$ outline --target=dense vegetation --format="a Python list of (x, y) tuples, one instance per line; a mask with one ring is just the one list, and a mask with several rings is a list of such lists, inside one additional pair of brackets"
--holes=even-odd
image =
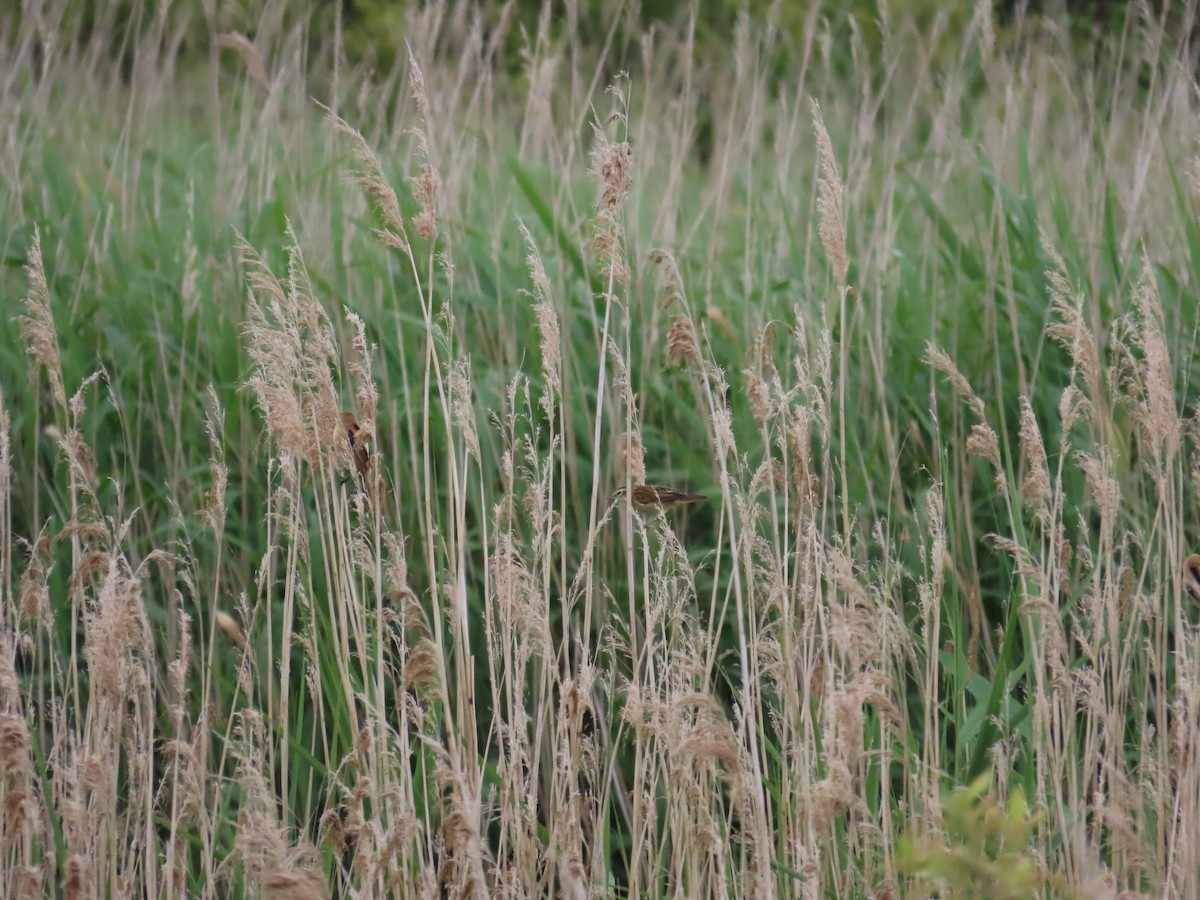
[[(641, 19), (519, 19), (436, 2), (404, 12), (405, 52), (384, 62), (346, 53), (345, 37), (279, 3), (241, 33), (187, 28), (166, 6), (112, 30), (40, 10), (0, 27), (0, 297), (0, 880), (9, 896), (948, 896), (1190, 896), (1200, 889), (1200, 658), (1194, 285), (1200, 253), (1191, 13), (1131, 10), (1084, 44), (1067, 20), (994, 18), (987, 5), (846, 19), (814, 9), (799, 21), (742, 17), (722, 36), (678, 16), (649, 28)], [(618, 491), (645, 482), (703, 493), (709, 501), (660, 512), (631, 510)]]

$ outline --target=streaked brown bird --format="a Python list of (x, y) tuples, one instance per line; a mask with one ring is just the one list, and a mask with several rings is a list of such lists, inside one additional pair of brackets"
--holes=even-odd
[(1200, 604), (1200, 554), (1190, 554), (1184, 562), (1184, 585), (1189, 595), (1195, 603)]
[(370, 453), (369, 448), (370, 440), (369, 436), (364, 436), (354, 414), (348, 410), (341, 413), (341, 419), (342, 425), (346, 432), (355, 469), (365, 480), (370, 468)]
[[(629, 493), (633, 509), (643, 513), (656, 513), (672, 509), (681, 505), (706, 501), (707, 497), (703, 495), (685, 493), (668, 487), (653, 485), (634, 485)], [(614, 493), (614, 499), (624, 499), (627, 493), (627, 488), (621, 488)]]

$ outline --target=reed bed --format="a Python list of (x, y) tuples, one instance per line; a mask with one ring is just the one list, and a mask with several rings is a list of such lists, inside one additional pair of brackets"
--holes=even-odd
[[(235, 12), (170, 10), (139, 20), (114, 61), (104, 21), (74, 35), (52, 2), (0, 24), (0, 234), (6, 314), (0, 324), (0, 881), (10, 897), (1200, 897), (1200, 582), (1194, 273), (1200, 270), (1192, 2), (1160, 15), (1141, 5), (1090, 41), (1051, 18), (996, 19), (987, 3), (929, 20), (827, 16), (742, 18), (718, 54), (690, 18), (649, 27), (626, 13), (598, 40), (573, 6), (564, 22), (446, 2), (410, 5), (406, 51), (382, 69), (348, 62), (339, 31), (319, 36), (285, 4), (268, 4), (242, 35)], [(638, 513), (619, 492), (647, 482), (705, 495), (707, 502)]]

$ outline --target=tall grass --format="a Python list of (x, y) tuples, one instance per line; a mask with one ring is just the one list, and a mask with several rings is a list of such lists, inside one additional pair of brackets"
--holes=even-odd
[[(697, 48), (691, 22), (596, 44), (546, 14), (528, 29), (468, 4), (426, 4), (410, 11), (409, 54), (384, 73), (348, 67), (336, 34), (321, 42), (272, 4), (248, 40), (211, 11), (212, 55), (200, 63), (178, 50), (190, 23), (167, 12), (138, 26), (124, 67), (110, 63), (100, 41), (56, 32), (54, 4), (1, 27), (2, 290), (16, 301), (0, 323), (0, 874), (8, 896), (1200, 896), (1200, 711), (1194, 547), (1200, 470), (1194, 412), (1192, 274), (1200, 261), (1190, 31), (1138, 10), (1094, 48), (1082, 48), (1053, 20), (995, 21), (983, 2), (965, 24), (880, 19), (877, 43), (843, 20), (741, 21), (725, 57)], [(613, 495), (643, 481), (704, 492), (708, 504), (639, 515)], [(342, 410), (360, 424), (351, 445)]]

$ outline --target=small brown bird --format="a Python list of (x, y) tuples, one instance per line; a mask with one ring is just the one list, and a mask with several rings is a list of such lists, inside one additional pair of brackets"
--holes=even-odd
[(346, 431), (354, 465), (358, 473), (365, 479), (370, 468), (370, 453), (369, 449), (370, 437), (362, 435), (360, 427), (353, 413), (349, 411), (342, 411), (341, 416), (342, 426)]
[(1200, 604), (1200, 554), (1190, 554), (1184, 562), (1184, 585), (1189, 595), (1195, 603)]
[[(655, 513), (668, 510), (681, 505), (705, 501), (708, 499), (703, 495), (685, 493), (664, 486), (648, 485), (634, 485), (630, 493), (632, 505), (635, 510), (644, 513)], [(625, 487), (614, 492), (614, 499), (623, 499), (628, 491)]]

